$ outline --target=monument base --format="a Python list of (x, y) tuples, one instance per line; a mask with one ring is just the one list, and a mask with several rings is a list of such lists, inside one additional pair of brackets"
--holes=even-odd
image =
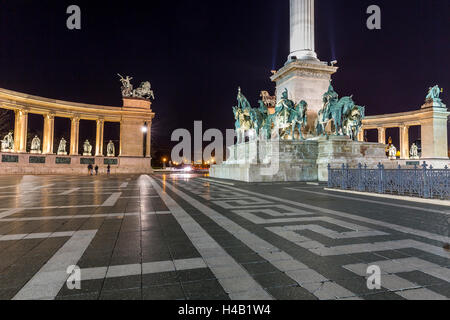
[(229, 148), (230, 156), (227, 161), (220, 165), (212, 166), (210, 172), (211, 177), (241, 181), (250, 182), (303, 181), (318, 181), (316, 161), (318, 150), (317, 143), (313, 141), (252, 141), (245, 143), (238, 144)]
[(111, 174), (149, 174), (153, 172), (149, 158), (137, 157), (116, 157), (112, 158), (74, 155), (57, 155), (53, 154), (41, 155), (29, 154), (7, 153), (0, 153), (0, 174), (5, 175), (74, 175), (85, 175), (88, 173), (87, 168), (89, 164), (98, 165), (100, 174), (106, 174), (107, 166), (110, 164)]
[(328, 180), (328, 163), (333, 167), (341, 167), (342, 164), (356, 167), (359, 163), (366, 164), (370, 167), (375, 167), (378, 163), (387, 161), (385, 153), (385, 145), (376, 143), (356, 142), (346, 137), (323, 137), (317, 140), (297, 141), (254, 141), (238, 144), (229, 148), (230, 156), (227, 161), (222, 164), (210, 167), (210, 177), (248, 182), (292, 182), (303, 181), (307, 182)]

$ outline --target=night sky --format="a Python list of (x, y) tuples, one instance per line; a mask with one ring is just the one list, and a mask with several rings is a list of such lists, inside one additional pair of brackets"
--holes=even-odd
[[(198, 1), (78, 1), (44, 1), (4, 0), (0, 4), (0, 87), (44, 97), (94, 104), (121, 106), (120, 83), (115, 73), (133, 76), (135, 87), (142, 81), (149, 80), (156, 95), (153, 108), (157, 115), (153, 127), (154, 148), (161, 150), (169, 149), (171, 132), (177, 128), (193, 129), (193, 120), (202, 120), (204, 128), (232, 129), (234, 122), (231, 108), (235, 103), (238, 85), (255, 107), (261, 90), (274, 91), (275, 86), (270, 80), (270, 71), (282, 67), (289, 53), (289, 0)], [(322, 61), (338, 60), (339, 71), (334, 77), (333, 85), (341, 96), (353, 94), (357, 104), (366, 106), (368, 115), (415, 110), (420, 108), (430, 86), (437, 84), (444, 88), (443, 100), (450, 106), (450, 0), (370, 0), (316, 0), (316, 51)], [(82, 12), (82, 31), (71, 31), (66, 28), (66, 8), (72, 4), (80, 5)], [(382, 8), (382, 30), (371, 31), (366, 28), (366, 8), (373, 3)]]

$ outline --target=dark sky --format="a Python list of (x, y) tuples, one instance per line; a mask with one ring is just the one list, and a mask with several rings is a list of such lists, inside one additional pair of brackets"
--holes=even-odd
[[(203, 120), (204, 128), (232, 128), (234, 123), (231, 108), (235, 103), (237, 87), (241, 86), (245, 94), (255, 107), (261, 90), (274, 91), (274, 84), (269, 80), (271, 70), (281, 68), (289, 53), (289, 0), (253, 0), (231, 1), (198, 0), (194, 1), (92, 1), (45, 1), (3, 0), (0, 5), (0, 87), (41, 96), (71, 101), (121, 106), (120, 85), (116, 73), (133, 76), (135, 85), (146, 80), (151, 81), (156, 97), (153, 107), (157, 114), (153, 132), (156, 147), (168, 145), (172, 131), (177, 128), (192, 129), (194, 120)], [(366, 106), (368, 115), (415, 110), (422, 106), (428, 87), (438, 84), (446, 89), (443, 100), (450, 105), (450, 18), (450, 0), (316, 0), (316, 45), (319, 58), (323, 61), (339, 60), (340, 71), (334, 76), (334, 86), (341, 96), (353, 94), (357, 104)], [(82, 12), (82, 31), (69, 31), (66, 27), (66, 8), (72, 4), (80, 5)], [(371, 31), (366, 28), (366, 8), (372, 4), (378, 4), (382, 10), (382, 31)]]

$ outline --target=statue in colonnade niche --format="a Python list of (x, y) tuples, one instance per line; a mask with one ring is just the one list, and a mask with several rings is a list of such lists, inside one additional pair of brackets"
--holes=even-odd
[(67, 143), (65, 139), (64, 138), (63, 136), (60, 141), (57, 153), (59, 155), (67, 155), (66, 147)]
[(110, 140), (107, 146), (107, 157), (115, 157), (115, 148), (114, 143)]
[(34, 135), (36, 136), (32, 139), (31, 146), (31, 153), (41, 153), (40, 146), (41, 148), (41, 141), (37, 135)]
[(1, 151), (4, 152), (13, 152), (14, 150), (14, 140), (13, 133), (11, 130), (4, 138), (1, 142)]
[(83, 148), (84, 152), (83, 153), (84, 156), (91, 156), (92, 154), (92, 146), (87, 139), (84, 143)]
[(419, 154), (418, 145), (417, 147), (416, 143), (413, 143), (410, 150), (410, 159), (417, 160), (419, 159)]
[(396, 160), (397, 158), (397, 148), (392, 144), (391, 146), (390, 144), (389, 151), (389, 159), (392, 160)]

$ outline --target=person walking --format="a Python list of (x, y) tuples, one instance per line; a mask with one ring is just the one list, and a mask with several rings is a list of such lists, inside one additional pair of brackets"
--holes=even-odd
[(92, 171), (93, 169), (93, 168), (92, 164), (89, 164), (88, 167), (88, 173), (89, 175), (93, 175)]
[(97, 164), (95, 167), (95, 175), (98, 175), (99, 168)]
[(111, 168), (110, 164), (108, 164), (107, 169), (107, 175), (110, 175)]

